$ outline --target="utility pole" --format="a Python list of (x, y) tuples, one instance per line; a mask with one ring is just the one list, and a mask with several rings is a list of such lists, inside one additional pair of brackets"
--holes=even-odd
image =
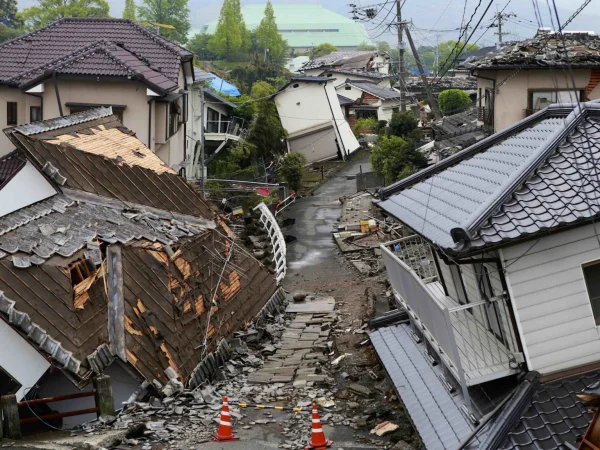
[(503, 21), (516, 16), (514, 13), (502, 13), (497, 11), (495, 18), (496, 22), (491, 25), (491, 27), (497, 27), (499, 31), (495, 33), (498, 37), (497, 48), (502, 47), (503, 43), (503, 36), (509, 34), (502, 31), (502, 27)]
[(442, 116), (440, 111), (436, 100), (431, 90), (426, 76), (419, 56), (417, 50), (410, 33), (409, 27), (406, 27), (406, 35), (412, 52), (417, 64), (420, 74), (422, 81), (424, 85), (429, 102), (437, 120), (441, 120)]
[(201, 195), (203, 199), (206, 199), (205, 185), (206, 179), (205, 156), (205, 134), (204, 130), (205, 122), (205, 103), (204, 88), (202, 85), (200, 88), (200, 97), (201, 115), (200, 138), (200, 164), (201, 176)]
[(405, 96), (406, 90), (404, 53), (403, 32), (403, 28), (401, 12), (401, 0), (396, 0), (396, 16), (398, 43), (399, 54), (398, 69), (399, 80), (400, 98), (401, 111), (406, 111), (406, 100)]

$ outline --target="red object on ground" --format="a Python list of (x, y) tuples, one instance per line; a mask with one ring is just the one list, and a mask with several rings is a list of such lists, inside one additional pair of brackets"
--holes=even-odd
[(319, 415), (317, 409), (316, 404), (312, 404), (312, 437), (310, 442), (305, 448), (305, 450), (319, 450), (329, 448), (334, 442), (326, 439), (324, 433), (321, 423)]
[(269, 188), (256, 188), (256, 191), (258, 195), (265, 197), (269, 197), (270, 193), (270, 192)]
[(223, 402), (221, 415), (219, 427), (216, 435), (212, 435), (211, 438), (216, 441), (220, 442), (229, 441), (236, 441), (240, 439), (232, 433), (231, 421), (228, 404), (228, 398), (223, 396)]

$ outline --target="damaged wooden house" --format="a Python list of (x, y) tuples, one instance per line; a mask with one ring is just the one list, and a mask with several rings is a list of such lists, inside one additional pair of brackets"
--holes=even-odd
[[(0, 159), (0, 343), (0, 394), (15, 393), (18, 398), (69, 394), (74, 391), (91, 389), (90, 380), (99, 373), (111, 374), (116, 408), (144, 381), (166, 384), (174, 370), (178, 380), (193, 388), (210, 375), (205, 361), (222, 361), (221, 342), (258, 313), (265, 304), (281, 295), (271, 270), (255, 259), (197, 192), (162, 161), (113, 115), (110, 106), (3, 130), (17, 150)], [(66, 402), (56, 405), (57, 410), (75, 406)]]

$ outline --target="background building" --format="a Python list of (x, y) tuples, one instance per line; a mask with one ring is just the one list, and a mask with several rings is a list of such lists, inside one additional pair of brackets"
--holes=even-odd
[[(322, 43), (330, 43), (336, 46), (340, 50), (354, 50), (360, 44), (364, 42), (372, 44), (367, 32), (363, 25), (355, 22), (349, 18), (329, 10), (320, 5), (310, 4), (274, 4), (273, 6), (279, 31), (283, 37), (293, 49), (305, 51)], [(242, 12), (247, 28), (251, 30), (257, 27), (264, 15), (265, 4), (251, 4), (242, 7)], [(201, 30), (192, 30), (191, 35), (203, 31), (210, 34), (215, 32), (218, 20), (214, 20), (205, 25)]]

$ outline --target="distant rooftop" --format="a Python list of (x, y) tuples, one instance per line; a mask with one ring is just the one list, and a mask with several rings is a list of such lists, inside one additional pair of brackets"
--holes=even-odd
[(474, 69), (492, 69), (496, 68), (511, 69), (523, 68), (528, 69), (541, 69), (555, 66), (566, 65), (570, 62), (571, 67), (577, 68), (600, 67), (600, 38), (595, 33), (585, 32), (565, 32), (564, 36), (567, 50), (565, 54), (563, 41), (556, 32), (541, 29), (534, 38), (507, 45), (472, 62), (465, 61), (462, 66)]
[[(316, 4), (273, 4), (278, 30), (292, 48), (309, 48), (327, 42), (339, 47), (355, 47), (364, 42), (372, 44), (368, 34), (363, 25), (355, 22), (351, 19)], [(242, 12), (247, 28), (251, 30), (258, 26), (264, 14), (265, 4), (251, 4), (242, 6)], [(203, 31), (210, 34), (214, 34), (218, 20), (214, 20), (205, 25), (202, 30), (192, 30), (191, 34)]]

